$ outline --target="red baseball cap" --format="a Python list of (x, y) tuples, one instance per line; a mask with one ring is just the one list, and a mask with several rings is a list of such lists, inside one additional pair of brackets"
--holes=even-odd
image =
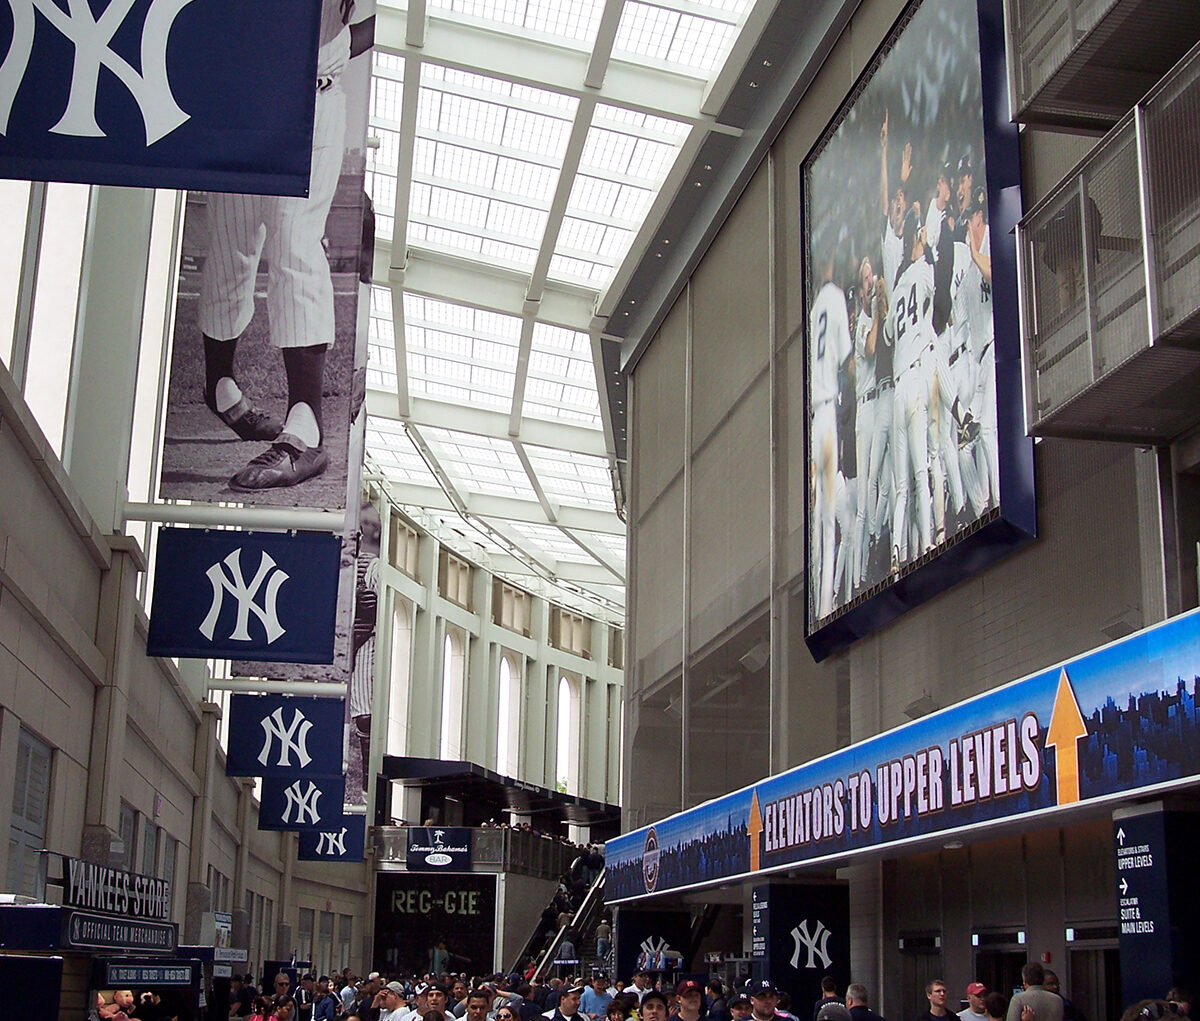
[(677, 996), (684, 996), (694, 994), (699, 994), (702, 992), (698, 984), (693, 980), (688, 979), (682, 982), (677, 986), (675, 991)]
[(969, 984), (966, 989), (967, 996), (981, 996), (987, 993), (987, 987), (980, 982), (976, 981)]

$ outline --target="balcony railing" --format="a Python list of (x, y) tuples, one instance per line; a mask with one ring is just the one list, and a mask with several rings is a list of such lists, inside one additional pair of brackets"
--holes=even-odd
[(1165, 443), (1200, 421), (1200, 206), (1200, 48), (1199, 44), (1101, 141), (1071, 175), (1025, 216), (1018, 229), (1028, 422), (1032, 434)]
[[(556, 880), (568, 870), (572, 860), (579, 855), (579, 848), (533, 831), (503, 827), (478, 827), (472, 829), (472, 866), (501, 871), (510, 871), (537, 877)], [(405, 862), (408, 844), (408, 827), (386, 826), (375, 828), (376, 862)]]
[(1200, 5), (1193, 0), (1006, 0), (1011, 108), (1017, 121), (1055, 126), (1108, 130), (1200, 39)]

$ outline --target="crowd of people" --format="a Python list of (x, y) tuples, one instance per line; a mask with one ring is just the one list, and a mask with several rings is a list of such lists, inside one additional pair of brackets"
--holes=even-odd
[[(715, 977), (703, 985), (689, 977), (674, 986), (640, 968), (627, 983), (598, 970), (586, 983), (579, 975), (545, 980), (513, 973), (470, 977), (446, 972), (393, 978), (374, 972), (358, 981), (348, 968), (331, 977), (304, 974), (296, 991), (286, 973), (273, 976), (270, 993), (257, 991), (249, 976), (233, 976), (229, 1021), (431, 1021), (719, 1021), (815, 1021), (888, 1021), (871, 1008), (866, 985), (851, 982), (842, 993), (830, 975), (821, 980), (821, 997), (808, 1009), (793, 1003), (787, 992), (765, 978), (729, 990)], [(1056, 973), (1033, 961), (1022, 968), (1022, 988), (1010, 997), (975, 980), (965, 986), (965, 1008), (954, 1010), (947, 984), (938, 978), (925, 985), (927, 1009), (910, 1021), (1089, 1021), (1061, 991)], [(1192, 997), (1185, 989), (1174, 988), (1162, 1000), (1141, 1000), (1127, 1008), (1121, 1021), (1171, 1021), (1190, 1018)]]

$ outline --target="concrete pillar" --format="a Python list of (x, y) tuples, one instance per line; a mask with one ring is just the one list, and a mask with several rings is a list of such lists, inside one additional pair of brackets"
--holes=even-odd
[(141, 646), (134, 633), (138, 575), (147, 565), (136, 542), (121, 536), (113, 537), (112, 567), (102, 577), (96, 641), (106, 663), (105, 683), (96, 693), (91, 730), (92, 740), (88, 766), (82, 853), (85, 859), (105, 864), (127, 865), (132, 849), (125, 848), (121, 857), (113, 857), (113, 845), (119, 833), (121, 779), (123, 770), (128, 712), (128, 688), (127, 661)]
[[(250, 821), (250, 809), (253, 791), (253, 780), (244, 777), (239, 783), (239, 792), (237, 812), (237, 826), (238, 844), (235, 860), (232, 887), (234, 898), (232, 909), (232, 933), (233, 945), (237, 947), (250, 947), (249, 914), (245, 908), (246, 875), (248, 861), (250, 837), (249, 827)], [(266, 948), (260, 948), (260, 952)]]
[(96, 187), (92, 189), (84, 251), (74, 360), (71, 369), (62, 462), (102, 533), (116, 532), (122, 523), (145, 292), (154, 192), (147, 189)]
[[(215, 765), (217, 742), (217, 723), (220, 717), (220, 706), (212, 702), (201, 702), (202, 719), (197, 729), (193, 767), (200, 780), (200, 793), (194, 798), (190, 840), (183, 942), (190, 945), (199, 944), (203, 915), (212, 910), (211, 893), (208, 884), (208, 856), (212, 824)], [(193, 667), (198, 664), (207, 671), (203, 663), (185, 660), (180, 663)]]

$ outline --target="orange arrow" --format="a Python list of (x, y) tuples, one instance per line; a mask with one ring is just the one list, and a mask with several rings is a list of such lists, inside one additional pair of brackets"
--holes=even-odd
[(1045, 743), (1047, 747), (1054, 746), (1056, 750), (1056, 769), (1057, 803), (1061, 806), (1077, 802), (1080, 798), (1078, 739), (1087, 736), (1087, 729), (1065, 669), (1061, 673)]
[(752, 793), (752, 800), (750, 808), (748, 824), (748, 833), (750, 844), (750, 868), (751, 872), (760, 870), (760, 838), (763, 828), (762, 818), (756, 788)]

